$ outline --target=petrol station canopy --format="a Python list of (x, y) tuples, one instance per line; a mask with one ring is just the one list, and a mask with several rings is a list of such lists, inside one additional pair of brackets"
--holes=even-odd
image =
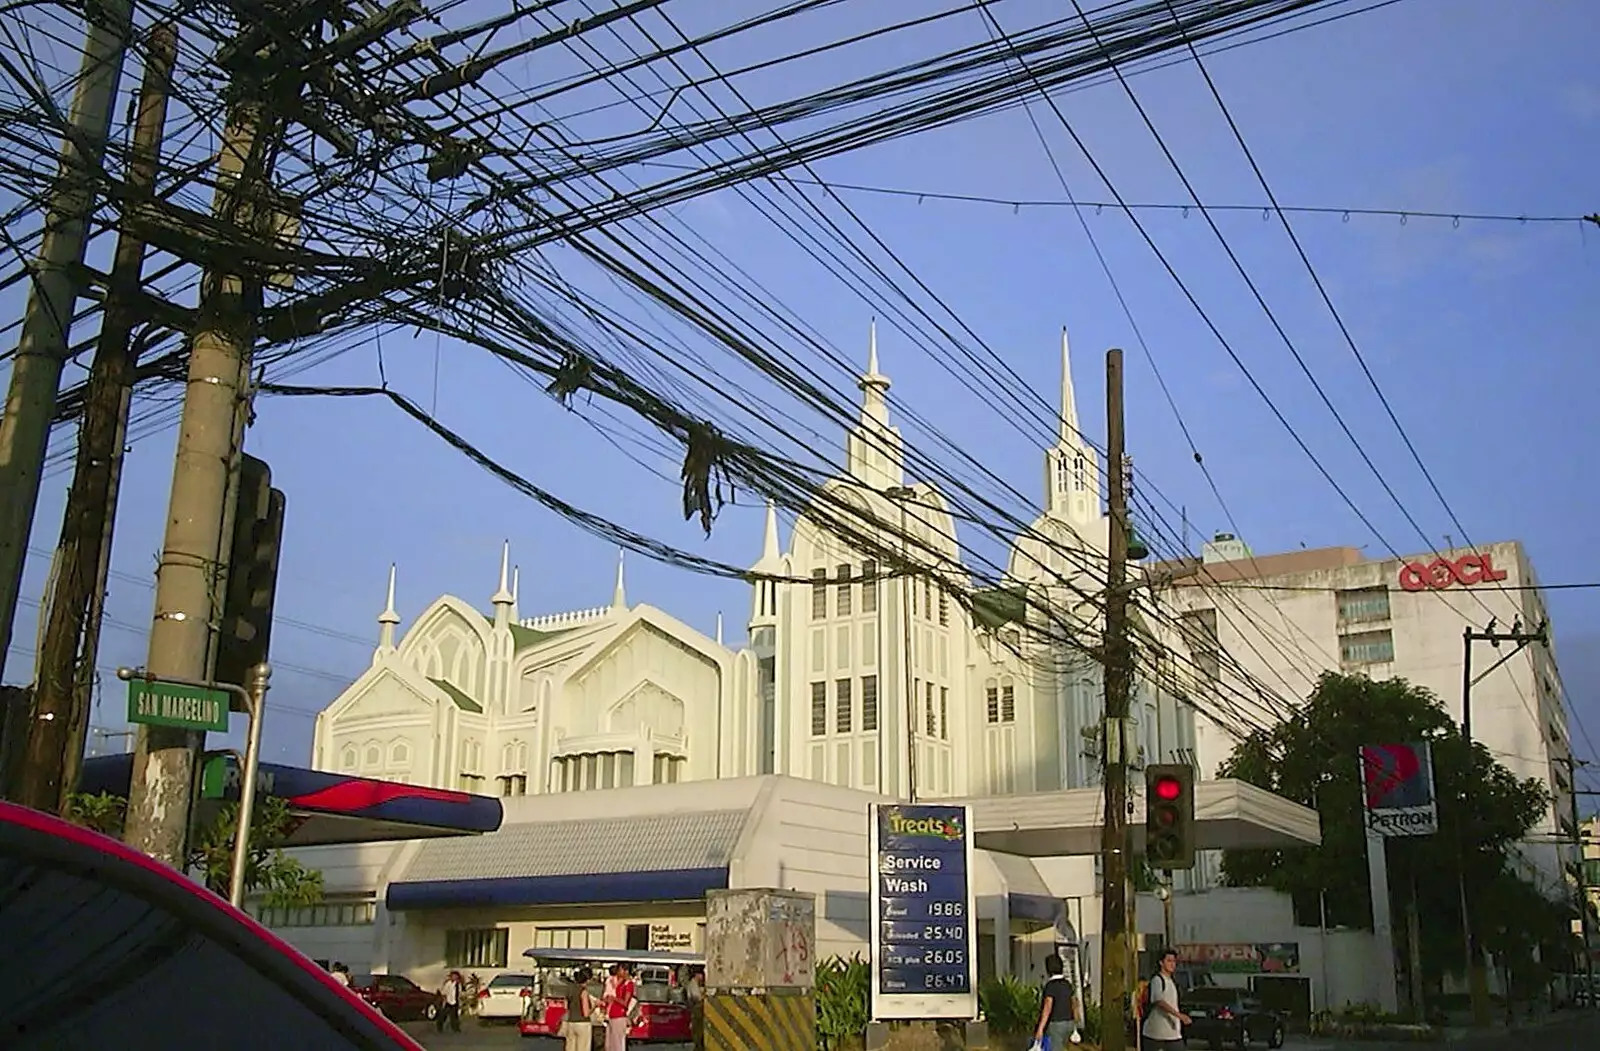
[[(1031, 857), (1096, 855), (1101, 850), (1104, 788), (1096, 787), (1051, 792), (985, 797), (960, 801), (971, 805), (974, 842), (978, 848)], [(1320, 822), (1318, 812), (1243, 781), (1227, 779), (1195, 782), (1195, 827), (1198, 849), (1278, 849), (1321, 845)], [(1145, 821), (1142, 793), (1129, 792), (1134, 812), (1128, 817), (1136, 852), (1142, 853)]]
[[(351, 776), (263, 762), (258, 767), (257, 796), (284, 799), (296, 824), (282, 846), (294, 847), (478, 835), (498, 830), (504, 816), (499, 798)], [(209, 819), (223, 803), (238, 801), (240, 782), (238, 761), (231, 751), (206, 754), (196, 815), (201, 822)], [(127, 797), (132, 771), (132, 755), (113, 755), (84, 760), (79, 791)]]

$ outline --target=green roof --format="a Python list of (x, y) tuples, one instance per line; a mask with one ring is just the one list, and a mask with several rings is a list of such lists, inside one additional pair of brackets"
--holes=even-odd
[[(515, 651), (519, 653), (536, 647), (553, 638), (573, 630), (572, 628), (561, 628), (554, 630), (542, 630), (530, 628), (513, 621), (509, 626), (514, 641)], [(481, 614), (492, 625), (495, 618), (490, 614)]]
[(444, 679), (431, 678), (428, 680), (445, 692), (459, 709), (470, 712), (480, 714), (484, 711), (481, 704)]

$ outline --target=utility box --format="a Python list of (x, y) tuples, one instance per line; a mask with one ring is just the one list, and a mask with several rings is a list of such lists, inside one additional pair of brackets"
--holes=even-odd
[(706, 970), (703, 1051), (816, 1051), (815, 1006), (815, 898), (812, 894), (774, 889), (713, 890), (707, 893), (705, 944)]

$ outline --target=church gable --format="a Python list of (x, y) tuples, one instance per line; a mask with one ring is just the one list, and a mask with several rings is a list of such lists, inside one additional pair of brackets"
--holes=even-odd
[(376, 719), (390, 720), (399, 717), (430, 717), (442, 698), (422, 684), (415, 683), (394, 668), (380, 665), (370, 671), (328, 709), (328, 716), (334, 727)]
[(675, 737), (685, 734), (691, 724), (715, 718), (721, 694), (721, 667), (714, 658), (668, 632), (675, 622), (657, 625), (641, 606), (632, 622), (596, 646), (568, 678), (562, 721), (569, 735), (636, 732), (641, 725), (648, 725), (654, 733)]
[(486, 685), (486, 659), (490, 626), (479, 612), (450, 596), (444, 596), (435, 602), (418, 620), (399, 647), (400, 657), (426, 679), (447, 681), (468, 695), (480, 692)]
[(653, 681), (646, 681), (637, 686), (613, 706), (608, 714), (608, 731), (616, 733), (635, 732), (642, 726), (648, 727), (655, 733), (671, 737), (682, 737), (685, 727), (685, 707), (682, 700)]

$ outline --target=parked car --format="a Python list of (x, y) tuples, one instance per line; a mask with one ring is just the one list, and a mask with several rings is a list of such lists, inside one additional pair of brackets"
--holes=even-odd
[(351, 989), (359, 996), (386, 1017), (398, 1021), (433, 1020), (437, 1015), (441, 1000), (439, 993), (422, 989), (409, 979), (401, 975), (381, 974), (358, 974), (351, 976)]
[(0, 881), (8, 890), (0, 899), (0, 946), (28, 947), (0, 990), (0, 1046), (9, 1051), (155, 1051), (225, 1047), (230, 1051), (422, 1051), (418, 1044), (302, 954), (200, 884), (114, 840), (33, 810), (0, 802)]
[(506, 973), (497, 976), (481, 989), (478, 995), (477, 1014), (480, 1023), (485, 1025), (497, 1022), (515, 1023), (521, 1018), (537, 978), (531, 974)]
[(1242, 1049), (1254, 1042), (1263, 1042), (1273, 1049), (1283, 1047), (1286, 1031), (1284, 1017), (1268, 1008), (1246, 990), (1210, 986), (1192, 988), (1181, 996), (1181, 1009), (1193, 1019), (1185, 1029), (1185, 1038), (1190, 1042), (1206, 1042), (1214, 1050), (1230, 1044)]

